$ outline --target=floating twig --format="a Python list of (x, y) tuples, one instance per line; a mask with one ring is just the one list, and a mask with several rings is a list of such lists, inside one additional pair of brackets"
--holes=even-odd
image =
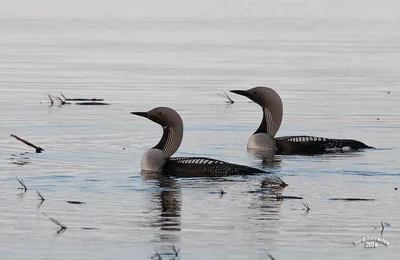
[(267, 256), (272, 260), (277, 260), (269, 253), (267, 253)]
[(382, 228), (381, 233), (381, 237), (383, 235), (384, 227), (383, 223), (381, 221), (381, 226)]
[(373, 201), (376, 199), (372, 199), (356, 198), (330, 198), (330, 200), (336, 200), (340, 201), (338, 200), (345, 201)]
[(42, 204), (45, 200), (44, 198), (38, 190), (35, 191), (37, 191), (37, 195), (40, 197), (41, 201)]
[(310, 208), (307, 201), (305, 204), (302, 200), (301, 202), (305, 208), (306, 209), (306, 213), (308, 213), (310, 210)]
[(70, 102), (66, 102), (66, 100), (64, 100), (59, 97), (56, 98), (60, 101), (61, 105), (70, 104), (72, 104)]
[(175, 257), (178, 257), (180, 249), (181, 248), (177, 249), (176, 248), (174, 244), (171, 246), (171, 247), (175, 255)]
[(283, 188), (289, 185), (288, 184), (284, 182), (281, 178), (277, 177), (273, 178), (267, 178), (263, 180), (261, 184), (261, 188), (266, 188), (271, 187), (278, 186), (282, 188)]
[(150, 258), (153, 259), (162, 260), (162, 256), (160, 255), (156, 249), (155, 250), (155, 254)]
[(17, 188), (19, 189), (23, 189), (25, 193), (27, 190), (27, 188), (22, 179), (21, 179), (17, 177), (16, 177), (18, 181), (23, 187), (24, 188)]
[(67, 98), (61, 93), (60, 93), (63, 98), (67, 101), (104, 101), (104, 99), (92, 98)]
[(17, 136), (13, 134), (11, 134), (10, 137), (13, 137), (18, 140), (22, 142), (31, 147), (33, 147), (36, 151), (36, 153), (40, 153), (45, 150), (43, 149), (42, 148), (35, 145)]
[(303, 199), (303, 197), (295, 196), (284, 196), (279, 192), (273, 191), (274, 195), (276, 196), (277, 200), (290, 199)]
[(60, 234), (64, 232), (67, 228), (65, 225), (53, 218), (48, 216), (44, 213), (41, 213), (48, 218), (55, 224), (59, 226), (60, 228), (57, 232), (57, 234)]
[(80, 102), (76, 103), (76, 105), (110, 105), (109, 103), (99, 102)]
[(223, 95), (219, 93), (217, 94), (228, 99), (229, 100), (225, 102), (231, 104), (235, 103), (224, 91), (223, 93), (225, 94)]
[(53, 105), (54, 104), (54, 100), (53, 100), (51, 95), (49, 94), (47, 95), (50, 101), (50, 104)]
[(84, 202), (78, 201), (66, 201), (67, 203), (72, 204), (86, 204)]
[(218, 190), (221, 196), (222, 196), (227, 193), (220, 187), (219, 189), (218, 187)]

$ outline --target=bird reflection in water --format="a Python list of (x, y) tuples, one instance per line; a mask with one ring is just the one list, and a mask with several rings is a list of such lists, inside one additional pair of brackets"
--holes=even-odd
[(248, 154), (252, 156), (253, 158), (260, 159), (261, 161), (261, 166), (271, 166), (276, 167), (280, 166), (281, 162), (280, 156), (275, 154), (277, 153), (274, 151), (264, 150), (252, 149), (248, 149)]
[(182, 202), (180, 185), (178, 181), (172, 177), (166, 175), (158, 172), (154, 172), (142, 171), (143, 180), (154, 182), (154, 188), (157, 188), (157, 192), (152, 193), (151, 204), (156, 209), (161, 211), (156, 218), (151, 220), (151, 227), (160, 227), (160, 232), (157, 232), (156, 242), (164, 242), (173, 243), (179, 240), (179, 235), (175, 233), (181, 230), (181, 208)]

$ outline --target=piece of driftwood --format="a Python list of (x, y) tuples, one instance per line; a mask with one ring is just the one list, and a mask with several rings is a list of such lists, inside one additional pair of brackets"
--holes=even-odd
[(104, 101), (104, 99), (92, 98), (69, 98), (65, 97), (62, 93), (60, 93), (63, 98), (67, 101)]
[(277, 200), (290, 199), (303, 199), (303, 197), (295, 196), (284, 196), (279, 192), (274, 192), (272, 193), (276, 196)]
[(33, 147), (36, 151), (36, 153), (42, 153), (40, 152), (44, 151), (44, 149), (33, 144), (15, 135), (11, 134), (10, 137), (13, 137), (18, 140), (22, 142), (31, 147)]
[(330, 200), (341, 201), (374, 201), (375, 199), (358, 198), (330, 198)]
[(66, 201), (67, 203), (72, 204), (86, 204), (84, 202), (78, 201)]
[(99, 102), (77, 102), (76, 105), (110, 105), (109, 103)]

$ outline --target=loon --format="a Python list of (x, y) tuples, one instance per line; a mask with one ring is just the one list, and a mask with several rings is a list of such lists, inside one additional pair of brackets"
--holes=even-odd
[(286, 155), (308, 155), (328, 153), (333, 152), (356, 151), (362, 149), (373, 148), (359, 141), (348, 139), (333, 139), (329, 138), (303, 135), (301, 136), (291, 136), (275, 137), (276, 134), (281, 125), (283, 114), (283, 104), (279, 94), (269, 87), (258, 86), (247, 90), (230, 90), (230, 92), (247, 97), (262, 107), (263, 113), (263, 117), (259, 127), (249, 139), (247, 145), (248, 150), (257, 151), (272, 151), (277, 154)]
[[(162, 172), (177, 177), (222, 177), (230, 175), (251, 175), (261, 173), (269, 173), (259, 169), (230, 163), (214, 159), (202, 157), (170, 157), (178, 150), (183, 138), (183, 121), (179, 114), (173, 109), (166, 107), (157, 107), (147, 112), (130, 112), (132, 114), (144, 117), (162, 126), (163, 130), (163, 134), (161, 139), (157, 145), (147, 151), (143, 156), (141, 162), (141, 171)], [(277, 176), (275, 180), (271, 179), (271, 183), (283, 187), (288, 185)]]

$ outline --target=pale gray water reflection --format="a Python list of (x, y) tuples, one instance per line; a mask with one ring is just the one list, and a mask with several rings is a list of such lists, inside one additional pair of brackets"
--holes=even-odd
[[(267, 259), (267, 251), (277, 259), (397, 259), (400, 252), (399, 241), (399, 177), (400, 45), (398, 1), (265, 0), (145, 1), (107, 0), (67, 1), (1, 1), (0, 16), (0, 187), (2, 192), (0, 226), (0, 259), (149, 259), (158, 252), (166, 259), (173, 258), (173, 243), (181, 259)], [(180, 179), (143, 175), (140, 170), (140, 160), (145, 151), (156, 144), (161, 135), (161, 128), (148, 120), (134, 120), (129, 111), (146, 111), (158, 105), (171, 107), (179, 112), (183, 119), (185, 131), (182, 144), (175, 156), (203, 156), (259, 168), (277, 175), (290, 185), (282, 191), (282, 196), (297, 196), (305, 199), (277, 200), (273, 193), (260, 191), (264, 176)], [(377, 148), (357, 153), (314, 156), (275, 156), (272, 165), (248, 153), (245, 144), (261, 120), (261, 110), (254, 103), (231, 96), (235, 103), (226, 105), (226, 99), (218, 95), (231, 89), (247, 89), (258, 85), (269, 85), (283, 97), (284, 117), (277, 136), (304, 135), (357, 139)], [(61, 95), (75, 98), (102, 98), (110, 106), (50, 105), (46, 94)], [(382, 235), (390, 244), (368, 249), (352, 242), (366, 236), (381, 236), (380, 222), (389, 223)], [(15, 134), (45, 149), (41, 154), (9, 136)], [(371, 198), (375, 201), (343, 201), (330, 198)], [(48, 218), (54, 218), (68, 228), (58, 235), (59, 227)], [(28, 189), (23, 195), (16, 177), (22, 178)], [(307, 215), (301, 201), (308, 202), (311, 209)], [(36, 190), (46, 199), (39, 207), (40, 199)], [(85, 204), (72, 204), (65, 201), (81, 201)], [(220, 196), (219, 187), (227, 193)]]

